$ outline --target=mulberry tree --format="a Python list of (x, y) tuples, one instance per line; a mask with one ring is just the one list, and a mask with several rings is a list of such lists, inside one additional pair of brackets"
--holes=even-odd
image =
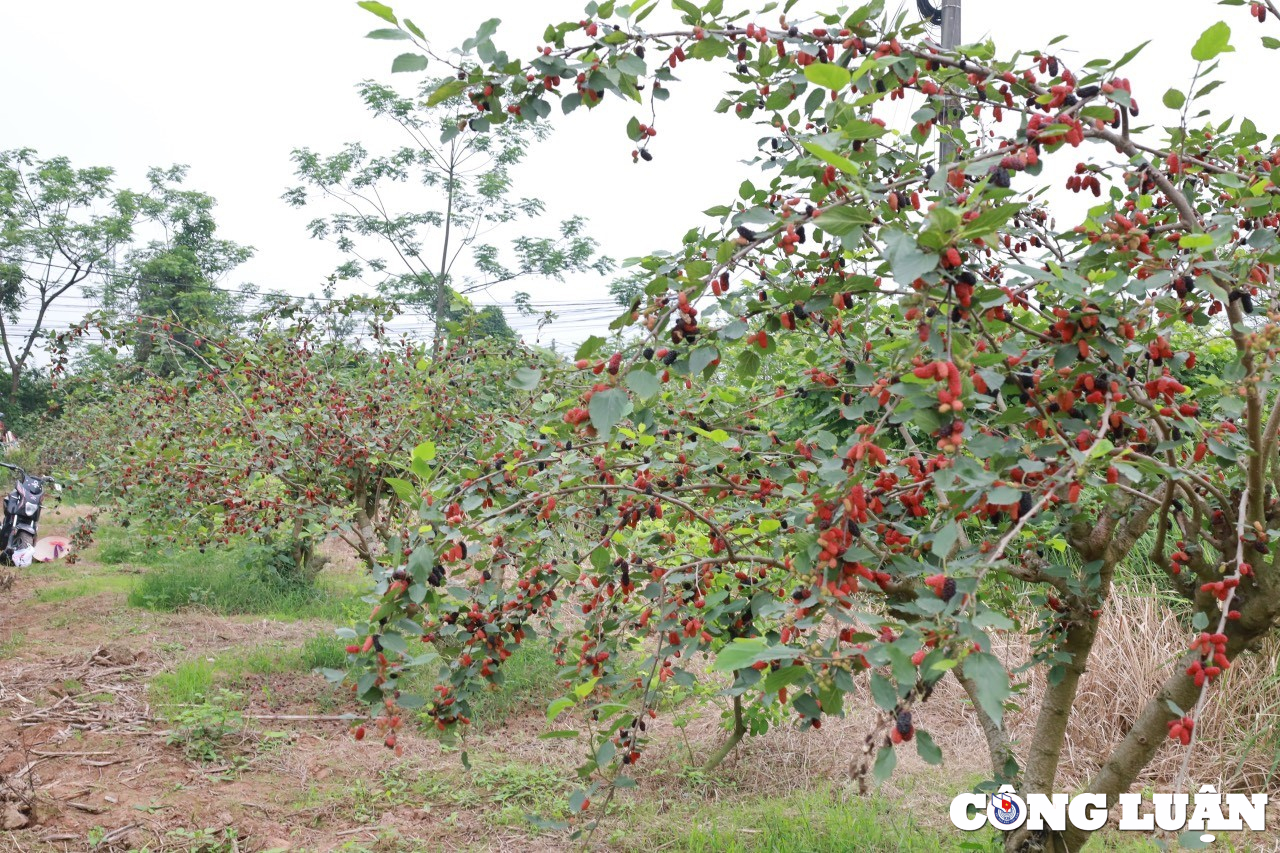
[[(707, 682), (732, 701), (724, 753), (745, 735), (783, 724), (816, 728), (843, 711), (849, 694), (869, 695), (882, 712), (857, 772), (887, 777), (904, 747), (935, 763), (943, 750), (912, 718), (942, 678), (955, 678), (972, 699), (990, 750), (993, 778), (1026, 793), (1052, 793), (1071, 716), (1119, 565), (1140, 549), (1164, 570), (1193, 613), (1186, 651), (1086, 787), (1115, 800), (1161, 748), (1195, 749), (1197, 715), (1223, 673), (1274, 629), (1280, 614), (1280, 571), (1272, 541), (1280, 532), (1275, 286), (1280, 175), (1277, 141), (1249, 119), (1215, 118), (1205, 96), (1236, 27), (1273, 23), (1270, 1), (1207, 27), (1191, 52), (1199, 67), (1192, 91), (1162, 94), (1185, 117), (1175, 128), (1138, 128), (1139, 102), (1154, 95), (1123, 69), (1137, 52), (1075, 64), (1048, 48), (1010, 53), (983, 42), (945, 51), (924, 38), (922, 25), (886, 16), (881, 2), (795, 21), (774, 2), (752, 14), (713, 0), (673, 0), (680, 22), (649, 25), (655, 3), (589, 3), (582, 19), (549, 25), (531, 56), (503, 52), (491, 20), (456, 53), (439, 54), (419, 27), (376, 1), (359, 4), (385, 21), (374, 35), (413, 43), (396, 64), (449, 75), (432, 99), (465, 96), (475, 111), (445, 134), (480, 133), (506, 122), (558, 121), (571, 130), (606, 99), (634, 103), (635, 117), (618, 130), (619, 154), (642, 168), (665, 153), (655, 129), (689, 62), (720, 66), (727, 84), (717, 110), (758, 125), (765, 139), (738, 192), (693, 225), (680, 245), (640, 260), (642, 293), (614, 323), (627, 344), (617, 351), (594, 337), (562, 369), (512, 378), (530, 389), (530, 414), (476, 445), (460, 467), (419, 466), (419, 515), (395, 536), (366, 620), (353, 629), (349, 686), (374, 708), (376, 734), (394, 749), (403, 708), (418, 709), (447, 734), (465, 728), (476, 693), (501, 680), (505, 658), (536, 634), (550, 638), (572, 686), (547, 716), (589, 742), (574, 817), (583, 829), (644, 762), (649, 725), (669, 691)], [(1028, 682), (991, 653), (991, 634), (1016, 626), (1034, 636), (1031, 668), (1045, 671), (1032, 740), (1015, 749), (1003, 713)], [(1087, 834), (1071, 829), (1059, 840), (1024, 831), (1007, 836), (1008, 849), (1080, 848)], [(427, 696), (400, 691), (397, 679), (412, 666), (427, 666), (439, 679)], [(1212, 371), (1196, 370), (1197, 352), (1211, 336), (1230, 341)], [(1049, 206), (1070, 190), (1093, 204), (1073, 220)], [(904, 129), (884, 121), (900, 99), (919, 105)], [(1070, 175), (1065, 189), (1043, 169), (1056, 159)], [(938, 161), (940, 136), (954, 153)]]

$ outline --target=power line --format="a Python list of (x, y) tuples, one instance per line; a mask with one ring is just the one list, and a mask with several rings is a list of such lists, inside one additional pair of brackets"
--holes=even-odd
[[(248, 290), (224, 287), (208, 282), (201, 282), (202, 287), (208, 290), (227, 294), (248, 296), (264, 300), (274, 297), (335, 303), (344, 301), (351, 297), (330, 297), (281, 293), (265, 293), (260, 290)], [(173, 286), (175, 282), (99, 268), (87, 270), (79, 270), (71, 265), (47, 264), (41, 263), (40, 266), (65, 272), (84, 272), (85, 276), (94, 275), (131, 282)], [(595, 300), (573, 300), (549, 301), (543, 304), (548, 306), (561, 305), (617, 305), (613, 299), (597, 299)], [(8, 256), (0, 256), (0, 260), (16, 263), (30, 263), (24, 259)], [(474, 302), (482, 307), (503, 307), (504, 303), (482, 303)], [(69, 286), (83, 290), (89, 289), (79, 281)]]

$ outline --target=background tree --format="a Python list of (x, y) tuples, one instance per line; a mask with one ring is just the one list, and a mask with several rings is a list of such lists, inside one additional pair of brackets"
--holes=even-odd
[(42, 160), (31, 148), (0, 151), (0, 269), (0, 341), (9, 370), (9, 402), (16, 400), (22, 375), (48, 326), (50, 308), (71, 290), (83, 286), (93, 273), (108, 266), (116, 249), (129, 241), (138, 209), (138, 197), (134, 192), (113, 189), (114, 170), (106, 167), (74, 168), (65, 156)]
[[(993, 778), (1026, 793), (1054, 793), (1067, 729), (1097, 637), (1119, 565), (1142, 547), (1186, 604), (1187, 647), (1086, 786), (1114, 803), (1160, 749), (1194, 749), (1198, 716), (1225, 670), (1273, 634), (1280, 617), (1280, 315), (1274, 310), (1280, 246), (1280, 149), (1250, 118), (1213, 120), (1205, 100), (1232, 28), (1211, 21), (1192, 49), (1196, 77), (1163, 99), (1184, 108), (1177, 127), (1137, 128), (1135, 87), (1119, 73), (1136, 53), (1073, 65), (1058, 47), (1002, 53), (990, 42), (944, 51), (878, 1), (805, 20), (676, 0), (680, 24), (645, 28), (654, 4), (588, 4), (585, 18), (548, 26), (541, 51), (521, 61), (495, 47), (493, 20), (447, 60), (384, 3), (360, 3), (421, 47), (397, 65), (445, 64), (450, 75), (430, 98), (464, 97), (476, 107), (467, 119), (535, 122), (616, 96), (657, 109), (687, 61), (719, 63), (730, 80), (718, 109), (764, 126), (770, 144), (740, 188), (675, 250), (644, 258), (644, 297), (614, 323), (634, 336), (615, 352), (589, 339), (572, 371), (539, 376), (540, 403), (457, 466), (418, 471), (421, 521), (379, 574), (373, 615), (350, 630), (351, 679), (388, 747), (396, 747), (397, 703), (423, 708), (445, 734), (465, 729), (474, 698), (502, 678), (502, 662), (534, 632), (550, 637), (574, 686), (547, 717), (582, 721), (584, 786), (571, 799), (581, 831), (633, 773), (668, 691), (706, 676), (705, 657), (731, 705), (728, 746), (787, 718), (803, 730), (843, 714), (847, 694), (867, 692), (881, 710), (854, 775), (887, 778), (905, 744), (936, 764), (943, 752), (912, 714), (950, 676), (968, 693), (989, 746)], [(1069, 191), (1091, 193), (1095, 204), (1063, 227), (1040, 174), (1047, 160), (1066, 160)], [(1008, 850), (1080, 849), (1089, 833), (1021, 830), (1005, 836)], [(1036, 683), (1034, 738), (1012, 743), (1004, 711)], [(992, 636), (1020, 625), (1033, 632), (1031, 655), (1010, 665), (992, 653)], [(1230, 340), (1213, 375), (1197, 372), (1195, 342), (1213, 332)], [(399, 676), (413, 666), (429, 666), (438, 683), (429, 696), (404, 696)], [(923, 98), (908, 130), (891, 130), (881, 114), (907, 95)], [(636, 162), (652, 160), (654, 136), (637, 116), (625, 128)], [(966, 103), (968, 119), (951, 129), (937, 124), (943, 98)], [(396, 652), (419, 634), (435, 642), (442, 659)], [(955, 159), (939, 164), (932, 145), (940, 132), (955, 140)], [(787, 411), (797, 397), (822, 405), (805, 423)]]
[[(249, 285), (230, 290), (216, 285), (229, 272), (253, 256), (253, 248), (218, 237), (212, 196), (182, 187), (188, 167), (175, 165), (167, 169), (151, 169), (148, 173), (149, 191), (136, 197), (139, 220), (159, 229), (161, 236), (140, 247), (130, 249), (123, 262), (98, 291), (104, 307), (123, 316), (166, 318), (175, 335), (186, 335), (178, 347), (163, 348), (168, 358), (191, 350), (195, 335), (204, 329), (204, 337), (235, 326), (245, 316), (247, 297), (254, 292)], [(156, 350), (153, 334), (142, 334), (135, 341), (133, 357), (140, 364), (148, 364)], [(172, 371), (173, 365), (156, 364), (152, 367), (163, 372)]]
[[(520, 162), (530, 145), (546, 136), (546, 127), (505, 121), (505, 116), (487, 115), (464, 118), (476, 109), (466, 98), (434, 95), (438, 82), (424, 84), (417, 99), (402, 96), (390, 87), (367, 81), (359, 92), (373, 115), (397, 124), (410, 140), (405, 146), (383, 155), (371, 155), (362, 145), (351, 143), (338, 153), (324, 157), (305, 147), (292, 152), (297, 175), (303, 184), (285, 193), (286, 202), (299, 208), (320, 199), (337, 211), (311, 221), (310, 232), (316, 238), (332, 240), (349, 259), (336, 270), (339, 277), (382, 276), (374, 282), (392, 301), (424, 310), (434, 320), (447, 315), (450, 289), (464, 295), (521, 278), (563, 279), (566, 274), (585, 271), (608, 272), (613, 261), (596, 253), (597, 243), (585, 234), (582, 217), (564, 220), (553, 235), (504, 238), (501, 246), (489, 241), (542, 215), (545, 206), (537, 199), (513, 198), (511, 170)], [(422, 209), (423, 195), (413, 187), (427, 188), (438, 206)], [(444, 344), (439, 322), (433, 337), (437, 353)], [(458, 275), (458, 263), (465, 257), (466, 274)], [(461, 133), (468, 124), (474, 132)]]

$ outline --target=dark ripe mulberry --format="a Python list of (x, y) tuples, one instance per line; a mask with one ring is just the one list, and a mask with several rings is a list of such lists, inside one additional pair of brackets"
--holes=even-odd
[(947, 577), (942, 586), (941, 597), (943, 601), (948, 602), (953, 598), (956, 592), (956, 583), (953, 578)]
[(637, 45), (634, 50), (636, 57), (643, 60), (645, 56), (646, 51), (644, 45)]
[(749, 241), (753, 241), (757, 238), (755, 232), (743, 226), (739, 226), (737, 229), (737, 234), (743, 239)]
[(460, 555), (463, 560), (467, 559), (468, 555), (468, 551), (467, 546), (465, 541), (459, 542)]
[(1241, 304), (1246, 314), (1252, 314), (1254, 310), (1254, 304), (1251, 294), (1247, 291), (1243, 291), (1241, 295)]
[(678, 352), (670, 349), (662, 359), (662, 363), (667, 366), (671, 365), (678, 359)]
[(1030, 492), (1023, 491), (1018, 502), (1019, 518), (1025, 517), (1031, 511), (1033, 504)]
[(998, 167), (992, 172), (991, 183), (997, 187), (1007, 189), (1011, 187), (1011, 179), (1009, 171), (1002, 167)]
[(641, 159), (647, 162), (651, 161), (654, 158), (650, 151), (646, 148), (642, 148), (639, 153)]
[(910, 739), (914, 733), (914, 729), (911, 712), (906, 711), (902, 711), (897, 714), (895, 723), (895, 727), (899, 735), (905, 740)]
[(428, 582), (431, 586), (438, 587), (443, 584), (445, 575), (444, 569), (442, 565), (437, 565), (432, 568), (428, 578)]
[(1101, 88), (1097, 85), (1089, 85), (1077, 89), (1076, 94), (1081, 100), (1086, 100), (1094, 97), (1099, 94)]
[(642, 351), (643, 357), (647, 360), (651, 360), (654, 356), (655, 352), (652, 347), (647, 347)]

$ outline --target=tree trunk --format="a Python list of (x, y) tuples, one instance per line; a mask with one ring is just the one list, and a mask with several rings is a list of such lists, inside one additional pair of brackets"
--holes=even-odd
[(733, 701), (733, 716), (734, 724), (731, 734), (721, 746), (707, 759), (702, 768), (703, 772), (710, 772), (717, 768), (744, 737), (747, 731), (743, 717), (741, 696), (734, 696)]

